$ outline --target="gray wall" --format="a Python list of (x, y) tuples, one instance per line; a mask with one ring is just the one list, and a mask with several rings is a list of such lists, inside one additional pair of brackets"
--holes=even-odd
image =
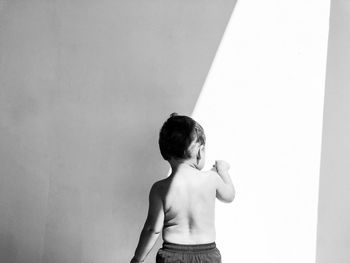
[[(186, 114), (191, 114), (229, 17), (235, 4), (234, 0), (203, 0), (183, 1), (157, 0), (145, 1), (87, 0), (66, 1), (43, 0), (31, 1), (9, 0), (0, 2), (0, 262), (58, 262), (128, 262), (134, 251), (146, 216), (148, 191), (154, 181), (166, 176), (168, 167), (159, 154), (157, 142), (158, 131), (165, 118), (173, 111)], [(147, 261), (153, 262), (158, 243)]]
[(321, 165), (318, 226), (317, 249), (317, 263), (346, 263), (350, 262), (350, 1), (338, 0), (332, 0), (331, 9), (329, 38), (326, 87), (325, 97), (324, 120), (322, 150)]

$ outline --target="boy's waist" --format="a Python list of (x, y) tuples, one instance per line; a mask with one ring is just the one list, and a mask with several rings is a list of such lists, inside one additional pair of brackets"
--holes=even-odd
[(196, 252), (207, 251), (212, 250), (216, 248), (216, 244), (215, 242), (199, 244), (178, 244), (165, 241), (163, 243), (162, 249), (165, 249), (173, 251), (179, 251)]

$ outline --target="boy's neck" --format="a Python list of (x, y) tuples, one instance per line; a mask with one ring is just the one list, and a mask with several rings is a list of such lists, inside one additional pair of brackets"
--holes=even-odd
[(170, 167), (171, 165), (172, 173), (173, 173), (179, 170), (180, 169), (185, 168), (190, 168), (199, 170), (196, 164), (196, 162), (191, 159), (187, 160), (181, 161), (177, 161), (173, 160), (169, 161)]

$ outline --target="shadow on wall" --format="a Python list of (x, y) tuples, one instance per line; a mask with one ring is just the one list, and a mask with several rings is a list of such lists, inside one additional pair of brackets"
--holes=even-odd
[(350, 61), (350, 51), (349, 47), (350, 39), (350, 1), (338, 1), (332, 0), (331, 6), (328, 49), (327, 68), (323, 123), (322, 151), (320, 173), (320, 180), (318, 210), (317, 249), (316, 263), (341, 262), (350, 262), (350, 227), (349, 223), (350, 219), (350, 177), (349, 179), (350, 167), (349, 159), (350, 153), (350, 125), (349, 121), (350, 117), (350, 77), (349, 73)]
[[(183, 114), (191, 114), (235, 2), (231, 0), (217, 1), (109, 1), (50, 1), (29, 2), (2, 1), (0, 6), (1, 40), (0, 51), (1, 55), (0, 70), (1, 87), (0, 106), (0, 232), (0, 262), (17, 262), (51, 262), (128, 262), (133, 254), (147, 213), (149, 188), (154, 181), (166, 176), (169, 167), (161, 158), (157, 143), (159, 130), (164, 120), (174, 111)], [(153, 262), (156, 249), (160, 244), (159, 240), (146, 262)]]

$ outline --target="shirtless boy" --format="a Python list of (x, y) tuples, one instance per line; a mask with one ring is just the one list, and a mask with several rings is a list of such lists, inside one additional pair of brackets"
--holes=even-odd
[(163, 125), (160, 131), (159, 142), (160, 151), (164, 159), (168, 161), (171, 167), (171, 172), (170, 176), (153, 184), (150, 191), (148, 215), (142, 231), (136, 251), (130, 263), (143, 262), (154, 245), (162, 231), (163, 245), (158, 251), (156, 257), (156, 263), (198, 263), (202, 262), (209, 263), (221, 263), (221, 255), (215, 243), (215, 198), (227, 203), (232, 202), (235, 196), (235, 190), (228, 172), (229, 164), (224, 161), (216, 161), (211, 170), (207, 171), (201, 171), (205, 164), (205, 135), (202, 127), (190, 117), (178, 115), (174, 112)]

